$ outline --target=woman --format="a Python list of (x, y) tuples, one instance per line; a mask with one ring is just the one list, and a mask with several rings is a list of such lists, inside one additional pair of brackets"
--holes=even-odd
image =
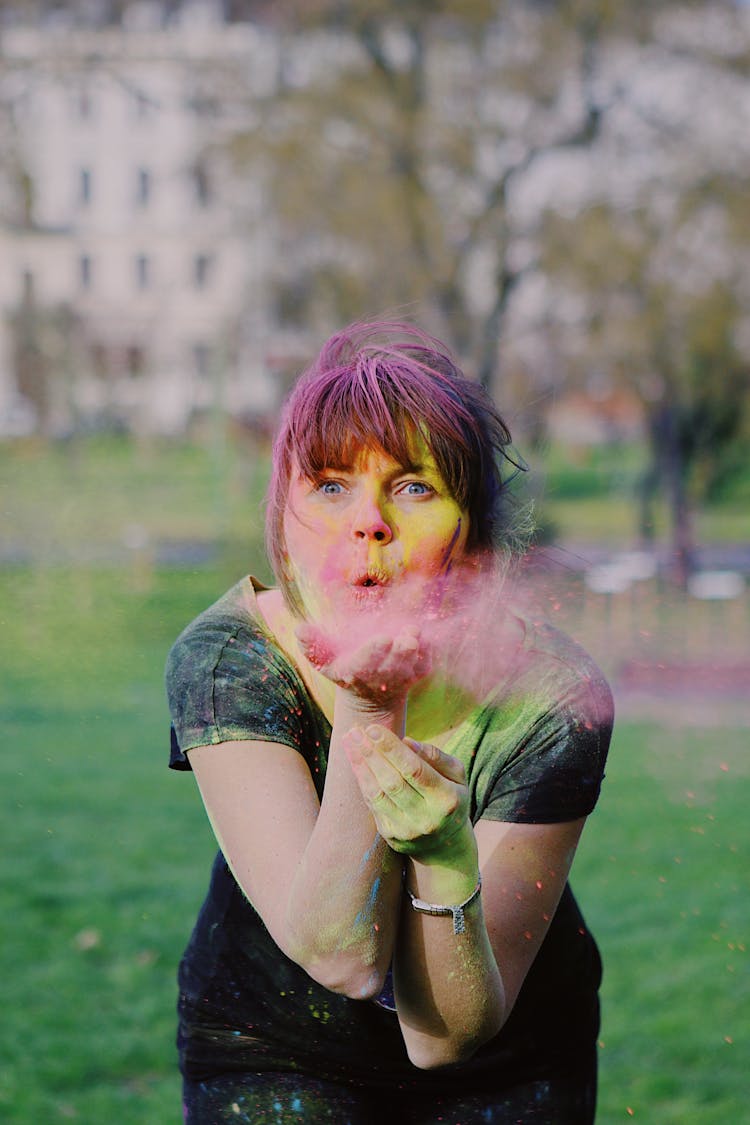
[(193, 770), (220, 846), (206, 900), (180, 967), (180, 1054), (188, 1125), (215, 1125), (223, 1121), (369, 1123), (391, 1112), (395, 1123), (531, 1122), (582, 1125), (594, 1119), (599, 958), (566, 881), (585, 818), (597, 799), (613, 718), (610, 692), (588, 656), (565, 636), (512, 610), (503, 576), (510, 530), (502, 471), (509, 433), (488, 397), (461, 374), (442, 344), (407, 325), (357, 325), (331, 338), (286, 403), (276, 447), (267, 516), (267, 543), (278, 589), (246, 578), (186, 628), (169, 655), (167, 681), (173, 724), (173, 768)]

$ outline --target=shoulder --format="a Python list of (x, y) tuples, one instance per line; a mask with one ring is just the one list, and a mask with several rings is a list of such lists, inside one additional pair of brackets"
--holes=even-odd
[(196, 673), (214, 670), (221, 659), (228, 644), (242, 632), (261, 642), (264, 636), (260, 620), (254, 610), (254, 589), (249, 578), (239, 582), (185, 627), (173, 644), (167, 656), (166, 667), (167, 687), (187, 674), (194, 678)]
[(510, 677), (498, 690), (483, 712), (484, 728), (473, 769), (476, 779), (476, 814), (491, 820), (549, 824), (575, 820), (589, 814), (597, 802), (609, 747), (613, 723), (613, 701), (607, 681), (589, 654), (566, 634), (546, 624), (527, 620), (527, 633)]
[(564, 710), (577, 716), (586, 726), (593, 725), (600, 729), (611, 730), (614, 719), (614, 703), (612, 693), (606, 678), (592, 656), (568, 634), (546, 622), (526, 620), (526, 634), (521, 657), (522, 676), (527, 688), (546, 710)]
[(183, 753), (195, 746), (255, 738), (283, 742), (296, 747), (301, 740), (300, 717), (307, 704), (304, 686), (258, 614), (253, 587), (247, 579), (239, 583), (186, 627), (172, 646), (167, 659), (165, 676), (168, 701), (176, 740)]

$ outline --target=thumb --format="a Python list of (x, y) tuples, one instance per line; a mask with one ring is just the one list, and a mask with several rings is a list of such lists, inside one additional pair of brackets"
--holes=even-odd
[(466, 780), (464, 765), (452, 755), (446, 753), (432, 744), (415, 740), (406, 736), (403, 741), (425, 761), (431, 765), (440, 775), (457, 784), (465, 784)]

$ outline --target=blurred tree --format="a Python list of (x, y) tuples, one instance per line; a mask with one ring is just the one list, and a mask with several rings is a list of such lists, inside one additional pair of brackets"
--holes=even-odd
[(8, 315), (12, 346), (12, 360), (19, 393), (33, 409), (38, 432), (47, 436), (75, 431), (77, 418), (73, 373), (76, 363), (80, 363), (82, 343), (81, 325), (72, 310), (65, 304), (41, 306), (36, 297), (32, 278), (27, 275), (22, 296), (17, 308)]
[[(608, 77), (611, 56), (626, 43), (632, 45), (634, 69), (668, 16), (687, 11), (684, 4), (620, 3), (604, 0), (522, 3), (517, 0), (400, 0), (308, 0), (279, 0), (274, 15), (283, 43), (279, 96), (269, 100), (255, 128), (235, 135), (233, 152), (239, 163), (262, 169), (269, 178), (279, 242), (279, 309), (284, 320), (322, 330), (369, 313), (403, 310), (418, 304), (422, 321), (452, 344), (485, 386), (494, 387), (510, 299), (522, 279), (539, 270), (539, 214), (519, 206), (531, 174), (557, 153), (593, 150), (634, 95), (629, 73)], [(320, 32), (335, 33), (337, 46), (317, 70), (312, 58), (321, 45)], [(700, 11), (718, 7), (698, 2), (688, 7)], [(658, 145), (658, 119), (651, 129)], [(735, 54), (726, 65), (742, 64)]]
[(584, 294), (587, 315), (572, 337), (557, 339), (557, 346), (566, 359), (568, 379), (585, 381), (591, 371), (601, 372), (608, 380), (624, 382), (639, 392), (644, 407), (650, 458), (640, 489), (640, 538), (649, 543), (653, 536), (653, 499), (660, 490), (666, 498), (670, 513), (675, 578), (684, 583), (693, 565), (692, 503), (707, 499), (739, 462), (738, 449), (746, 446), (750, 425), (750, 360), (739, 342), (745, 324), (739, 296), (750, 282), (745, 263), (750, 245), (737, 239), (736, 228), (725, 227), (723, 246), (714, 230), (713, 265), (701, 237), (688, 242), (721, 194), (715, 184), (710, 192), (683, 193), (669, 223), (662, 208), (658, 218), (645, 206), (625, 213), (609, 206), (589, 207), (573, 220), (550, 214), (546, 218), (543, 261), (545, 270), (567, 290)]
[[(599, 371), (637, 385), (646, 410), (652, 462), (644, 481), (640, 521), (644, 537), (650, 535), (652, 494), (658, 486), (670, 501), (676, 571), (683, 581), (691, 565), (690, 499), (725, 475), (745, 419), (746, 365), (734, 340), (741, 325), (734, 287), (739, 266), (728, 245), (716, 272), (710, 229), (746, 217), (744, 176), (737, 173), (749, 150), (740, 135), (721, 138), (711, 113), (721, 108), (729, 122), (724, 79), (748, 74), (748, 32), (731, 3), (613, 3), (609, 0), (520, 3), (514, 0), (428, 3), (424, 0), (314, 0), (305, 4), (286, 0), (275, 11), (285, 46), (280, 95), (269, 103), (261, 131), (236, 138), (237, 158), (267, 156), (281, 247), (281, 316), (306, 326), (322, 319), (325, 328), (370, 312), (420, 305), (420, 317), (454, 346), (486, 386), (494, 387), (511, 295), (527, 276), (552, 277), (581, 295), (583, 310), (555, 337), (565, 361), (557, 365), (557, 379)], [(524, 200), (564, 152), (581, 154), (585, 187), (578, 201), (558, 203), (548, 181), (536, 207)], [(300, 52), (321, 29), (339, 35), (340, 53), (317, 77)], [(665, 87), (664, 75), (682, 66), (675, 90)], [(544, 323), (555, 325), (555, 311), (547, 300)], [(729, 85), (729, 105), (737, 104), (737, 90)]]
[[(502, 322), (515, 285), (536, 262), (528, 232), (514, 228), (508, 200), (535, 159), (552, 150), (587, 146), (596, 136), (605, 107), (595, 94), (596, 58), (603, 37), (618, 24), (607, 3), (521, 4), (514, 0), (428, 3), (423, 0), (361, 0), (345, 5), (329, 0), (310, 3), (282, 3), (277, 14), (287, 35), (280, 96), (268, 104), (261, 129), (236, 138), (233, 152), (240, 161), (268, 158), (282, 247), (281, 306), (284, 316), (306, 323), (317, 318), (332, 324), (364, 314), (419, 304), (422, 318), (453, 344), (487, 386), (494, 384)], [(340, 35), (341, 52), (322, 76), (305, 71), (304, 44), (317, 28)], [(634, 28), (642, 25), (648, 5), (632, 4), (627, 20)]]

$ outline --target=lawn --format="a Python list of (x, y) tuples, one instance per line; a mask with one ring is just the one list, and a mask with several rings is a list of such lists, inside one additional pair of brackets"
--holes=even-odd
[[(0, 585), (0, 702), (7, 749), (0, 762), (6, 807), (0, 905), (5, 923), (0, 1119), (14, 1125), (41, 1120), (165, 1124), (180, 1119), (174, 1047), (175, 967), (205, 888), (214, 846), (193, 781), (166, 769), (168, 723), (161, 682), (165, 653), (182, 625), (247, 569), (268, 576), (262, 553), (262, 498), (268, 473), (268, 447), (216, 434), (212, 442), (139, 444), (109, 437), (50, 446), (29, 441), (0, 446), (0, 486), (3, 518), (0, 554), (5, 564)], [(602, 800), (584, 835), (573, 886), (604, 951), (605, 966), (600, 1123), (629, 1120), (736, 1125), (742, 1114), (750, 1022), (745, 946), (748, 938), (746, 809), (749, 795), (746, 728), (622, 723), (618, 726)], [(657, 587), (638, 589), (638, 604), (603, 604), (572, 579), (569, 590), (549, 590), (544, 604), (590, 643), (608, 671), (617, 669), (615, 637), (633, 644), (633, 610), (659, 627), (637, 630), (638, 656), (660, 662), (665, 645), (695, 659), (720, 632), (722, 651), (746, 651), (747, 601), (727, 615), (668, 599)], [(633, 542), (632, 490), (638, 456), (597, 455), (595, 463), (577, 465), (553, 450), (542, 495), (542, 516), (572, 541), (594, 539), (622, 547)], [(742, 539), (746, 508), (732, 503), (699, 514), (698, 527), (711, 539)]]
[[(170, 570), (23, 568), (4, 570), (0, 606), (4, 642), (0, 659), (0, 695), (7, 746), (0, 767), (6, 800), (3, 877), (0, 898), (5, 934), (0, 1118), (10, 1125), (39, 1121), (117, 1122), (122, 1125), (180, 1121), (174, 1049), (174, 970), (206, 885), (213, 844), (192, 779), (166, 770), (168, 722), (160, 683), (165, 652), (179, 628), (235, 577), (224, 568)], [(604, 952), (605, 970), (599, 1121), (738, 1125), (745, 1104), (750, 1028), (747, 963), (749, 860), (746, 815), (750, 794), (747, 731), (728, 727), (685, 728), (627, 722), (618, 727), (602, 799), (585, 832), (573, 885)]]

